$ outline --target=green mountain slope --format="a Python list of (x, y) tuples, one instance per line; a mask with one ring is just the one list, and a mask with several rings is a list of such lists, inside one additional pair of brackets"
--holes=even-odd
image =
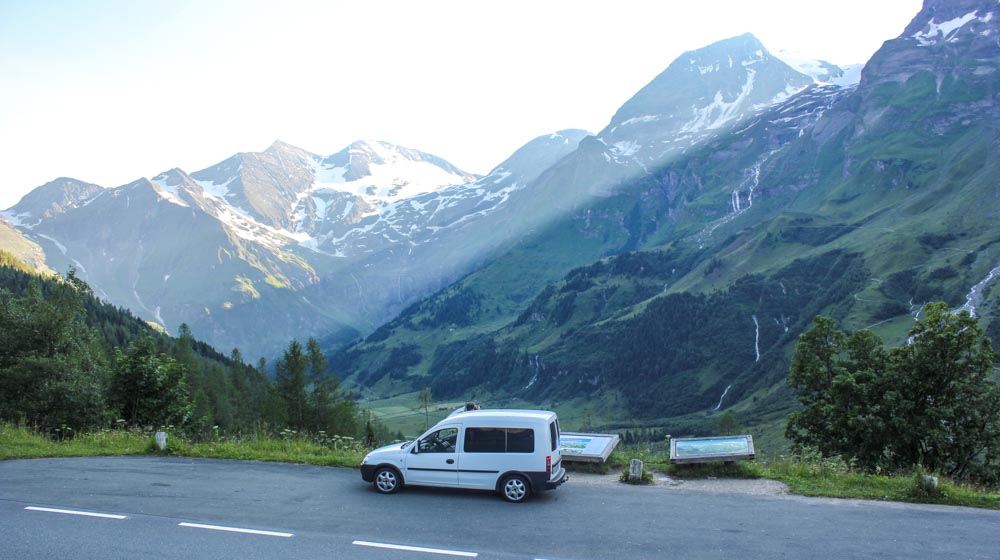
[(45, 254), (41, 247), (24, 236), (5, 221), (0, 218), (0, 250), (5, 251), (24, 266), (36, 271), (48, 273), (52, 272), (45, 264)]
[[(501, 402), (526, 402), (555, 407), (571, 401), (610, 409), (611, 420), (674, 419), (693, 430), (704, 429), (713, 411), (733, 408), (744, 422), (764, 422), (783, 416), (793, 404), (784, 382), (793, 343), (815, 314), (831, 315), (849, 329), (871, 328), (897, 345), (926, 301), (943, 300), (957, 309), (1000, 262), (1000, 209), (995, 178), (1000, 175), (1000, 125), (998, 56), (983, 44), (997, 29), (997, 5), (971, 1), (955, 8), (930, 1), (902, 38), (887, 42), (869, 64), (858, 89), (813, 87), (676, 159), (570, 211), (508, 253), (433, 297), (410, 307), (394, 321), (335, 355), (339, 369), (378, 395), (398, 394), (429, 384), (437, 399), (479, 395)], [(987, 284), (970, 303), (991, 334), (1000, 332), (1000, 309)], [(921, 33), (940, 22), (945, 8), (978, 14), (935, 44)]]

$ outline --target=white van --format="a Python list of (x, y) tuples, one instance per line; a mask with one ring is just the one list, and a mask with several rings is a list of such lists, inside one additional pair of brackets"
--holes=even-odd
[(559, 444), (560, 430), (556, 413), (548, 411), (522, 410), (474, 410), (450, 415), (413, 442), (389, 445), (370, 452), (363, 460), (361, 470), (363, 481), (372, 482), (378, 492), (388, 494), (396, 492), (404, 485), (415, 485), (494, 490), (510, 502), (523, 502), (534, 492), (556, 488), (567, 480)]

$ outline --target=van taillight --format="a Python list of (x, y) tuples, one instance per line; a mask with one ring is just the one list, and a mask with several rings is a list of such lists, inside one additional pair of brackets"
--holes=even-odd
[(547, 456), (546, 459), (546, 473), (551, 475), (552, 464), (551, 463), (551, 456)]

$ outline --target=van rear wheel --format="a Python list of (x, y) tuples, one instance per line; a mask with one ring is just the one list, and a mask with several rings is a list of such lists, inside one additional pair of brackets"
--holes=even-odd
[(377, 470), (374, 477), (374, 487), (379, 493), (390, 494), (397, 492), (401, 485), (400, 478), (397, 472), (393, 468), (385, 467)]
[(515, 503), (521, 503), (528, 499), (531, 493), (531, 489), (528, 480), (520, 475), (510, 475), (505, 477), (501, 485), (500, 492), (503, 498), (507, 501)]

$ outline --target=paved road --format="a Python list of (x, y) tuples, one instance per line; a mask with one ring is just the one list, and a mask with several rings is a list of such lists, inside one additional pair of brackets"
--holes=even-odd
[[(521, 504), (509, 504), (490, 493), (451, 490), (409, 489), (392, 496), (379, 495), (361, 481), (357, 470), (266, 463), (146, 457), (29, 460), (0, 462), (0, 559), (66, 558), (83, 559), (183, 558), (419, 560), (451, 558), (578, 560), (590, 559), (761, 558), (1000, 558), (1000, 512), (958, 508), (777, 496), (724, 495), (644, 487), (569, 484)], [(416, 550), (376, 548), (360, 542), (420, 548)], [(118, 516), (94, 517), (49, 511), (53, 509)], [(258, 534), (203, 528), (199, 525), (266, 532)]]

